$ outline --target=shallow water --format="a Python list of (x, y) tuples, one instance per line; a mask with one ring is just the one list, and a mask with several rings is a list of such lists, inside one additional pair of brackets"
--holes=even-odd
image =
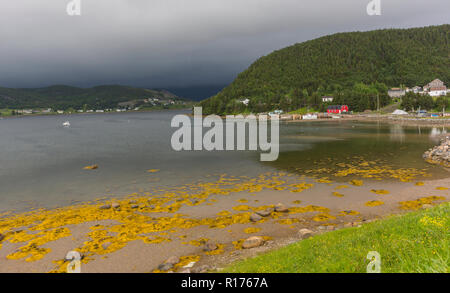
[[(97, 114), (64, 116), (42, 116), (0, 119), (0, 210), (21, 210), (39, 207), (51, 207), (70, 204), (76, 201), (84, 201), (105, 197), (123, 196), (135, 192), (150, 192), (156, 188), (207, 180), (224, 173), (237, 176), (255, 176), (260, 173), (281, 170), (301, 173), (306, 170), (325, 167), (334, 168), (336, 163), (342, 163), (372, 161), (395, 168), (424, 168), (436, 178), (447, 176), (441, 168), (428, 165), (420, 158), (424, 151), (437, 143), (437, 135), (446, 129), (423, 127), (406, 127), (381, 123), (369, 123), (342, 121), (295, 123), (282, 123), (280, 131), (280, 157), (276, 162), (259, 162), (259, 152), (210, 152), (202, 151), (180, 152), (173, 151), (170, 145), (170, 139), (174, 129), (170, 127), (170, 120), (181, 111), (163, 111), (165, 112)], [(99, 164), (98, 170), (82, 170), (85, 165)], [(71, 124), (70, 128), (63, 128), (62, 123), (69, 120)], [(155, 173), (148, 173), (147, 169), (161, 169)]]

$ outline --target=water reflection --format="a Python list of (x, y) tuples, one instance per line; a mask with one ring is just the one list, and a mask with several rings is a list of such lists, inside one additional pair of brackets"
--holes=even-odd
[(391, 141), (395, 141), (403, 143), (405, 140), (405, 135), (404, 128), (400, 125), (396, 125), (395, 123), (394, 125), (390, 125), (390, 139)]
[(438, 142), (440, 140), (441, 136), (446, 134), (447, 132), (447, 131), (445, 127), (440, 128), (434, 127), (431, 130), (430, 135), (429, 133), (430, 139), (431, 139), (436, 142)]

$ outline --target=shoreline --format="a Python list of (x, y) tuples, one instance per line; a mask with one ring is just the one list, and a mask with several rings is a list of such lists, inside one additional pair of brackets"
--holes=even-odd
[(0, 121), (1, 119), (14, 118), (34, 117), (38, 117), (43, 116), (43, 117), (56, 116), (62, 117), (63, 116), (84, 115), (88, 115), (99, 114), (101, 115), (106, 114), (114, 114), (135, 113), (150, 113), (154, 112), (165, 111), (190, 110), (190, 108), (176, 108), (172, 109), (163, 109), (135, 110), (118, 112), (114, 111), (106, 112), (92, 112), (86, 113), (88, 112), (81, 113), (75, 112), (77, 113), (67, 113), (59, 114), (55, 113), (43, 114), (26, 114), (18, 115), (0, 116)]
[[(281, 119), (278, 121), (285, 123), (297, 123), (320, 122), (324, 122), (357, 121), (377, 122), (409, 126), (416, 126), (435, 127), (437, 126), (450, 127), (450, 118), (437, 118), (433, 119), (429, 118), (416, 118), (412, 117), (408, 118), (402, 118), (386, 114), (378, 116), (370, 115), (372, 116), (367, 116), (360, 114), (350, 115), (342, 115), (340, 119), (327, 118), (315, 119), (300, 119)], [(55, 113), (45, 114), (29, 114), (9, 116), (0, 116), (0, 119), (32, 117), (38, 117), (42, 116), (46, 117), (53, 116), (70, 116), (75, 115), (112, 114), (135, 113), (148, 113), (166, 111), (176, 111), (191, 110), (191, 108), (176, 108), (172, 109), (154, 109), (119, 112), (109, 111), (111, 112), (69, 113), (59, 114)], [(226, 116), (221, 116), (222, 120), (226, 118)], [(188, 114), (188, 116), (193, 116), (193, 114)], [(244, 119), (247, 116), (243, 115)]]
[(339, 119), (333, 119), (331, 118), (327, 119), (305, 120), (287, 120), (282, 122), (293, 123), (318, 122), (328, 121), (327, 122), (333, 121), (337, 122), (342, 121), (349, 121), (378, 122), (385, 123), (402, 125), (407, 126), (419, 126), (432, 127), (441, 126), (450, 127), (450, 119), (441, 119), (418, 118), (404, 118), (394, 117), (390, 115), (382, 115), (380, 116), (347, 116), (349, 117), (343, 116)]
[[(206, 186), (207, 195), (203, 191), (196, 193), (191, 189), (176, 196), (166, 194), (124, 198), (120, 200), (94, 201), (90, 204), (70, 206), (52, 210), (32, 212), (27, 215), (15, 215), (18, 221), (43, 220), (48, 224), (38, 228), (61, 229), (61, 234), (46, 234), (49, 241), (39, 246), (50, 251), (31, 251), (37, 260), (25, 261), (30, 254), (20, 253), (23, 245), (30, 241), (28, 233), (23, 232), (21, 227), (10, 227), (11, 231), (21, 231), (11, 234), (0, 230), (6, 237), (0, 243), (0, 272), (38, 272), (59, 271), (66, 263), (62, 259), (67, 252), (79, 247), (86, 260), (82, 265), (84, 272), (159, 272), (158, 268), (169, 258), (178, 258), (178, 262), (166, 271), (188, 271), (183, 266), (196, 262), (188, 272), (201, 272), (219, 269), (234, 261), (301, 240), (298, 230), (308, 228), (315, 234), (338, 229), (348, 226), (357, 226), (391, 214), (397, 214), (406, 211), (399, 208), (399, 202), (409, 201), (433, 195), (439, 198), (437, 202), (450, 200), (447, 190), (436, 190), (442, 186), (450, 186), (450, 178), (425, 181), (419, 185), (402, 182), (391, 183), (366, 181), (360, 186), (350, 185), (341, 189), (342, 183), (314, 180), (314, 186), (308, 186), (306, 178), (285, 174), (266, 175), (260, 185), (267, 186), (260, 189), (259, 185), (247, 186), (248, 182), (234, 184), (231, 178), (224, 177), (216, 183)], [(272, 212), (254, 223), (249, 217), (256, 212), (274, 208), (280, 202), (290, 210), (282, 212)], [(261, 236), (265, 238), (264, 245), (249, 249), (242, 249), (242, 241), (251, 236)], [(120, 240), (115, 238), (118, 234), (133, 231), (133, 227), (143, 229), (132, 233), (145, 232), (145, 237), (134, 234)], [(298, 193), (288, 189), (277, 190), (293, 184), (300, 188)], [(165, 227), (148, 229), (148, 221)], [(365, 206), (372, 200), (383, 202), (378, 206)], [(204, 251), (207, 244), (217, 245), (213, 251)], [(386, 193), (377, 194), (370, 190), (386, 190)], [(73, 216), (87, 217), (73, 221)], [(121, 222), (127, 226), (122, 229), (118, 226)], [(5, 221), (9, 217), (1, 217), (0, 222)], [(145, 217), (143, 221), (136, 216)], [(341, 195), (332, 195), (335, 191)]]

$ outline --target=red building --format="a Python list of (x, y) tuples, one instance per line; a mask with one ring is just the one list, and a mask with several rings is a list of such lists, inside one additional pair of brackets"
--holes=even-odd
[(331, 105), (333, 106), (328, 106), (327, 113), (332, 114), (336, 114), (347, 113), (349, 110), (347, 105)]

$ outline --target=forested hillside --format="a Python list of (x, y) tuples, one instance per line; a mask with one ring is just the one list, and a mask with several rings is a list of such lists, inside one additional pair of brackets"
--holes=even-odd
[[(257, 112), (268, 111), (278, 108), (289, 111), (308, 106), (320, 110), (326, 106), (321, 101), (321, 95), (331, 95), (335, 97), (333, 104), (347, 104), (355, 111), (363, 111), (367, 109), (375, 109), (377, 105), (377, 94), (380, 101), (380, 106), (386, 105), (390, 100), (387, 94), (388, 87), (424, 85), (438, 77), (449, 86), (450, 76), (450, 58), (449, 41), (450, 25), (446, 25), (407, 29), (390, 29), (362, 32), (340, 33), (297, 44), (274, 52), (259, 59), (237, 77), (234, 82), (213, 97), (202, 102), (204, 113), (218, 113)], [(245, 105), (239, 101), (247, 98), (250, 100), (249, 105)]]

